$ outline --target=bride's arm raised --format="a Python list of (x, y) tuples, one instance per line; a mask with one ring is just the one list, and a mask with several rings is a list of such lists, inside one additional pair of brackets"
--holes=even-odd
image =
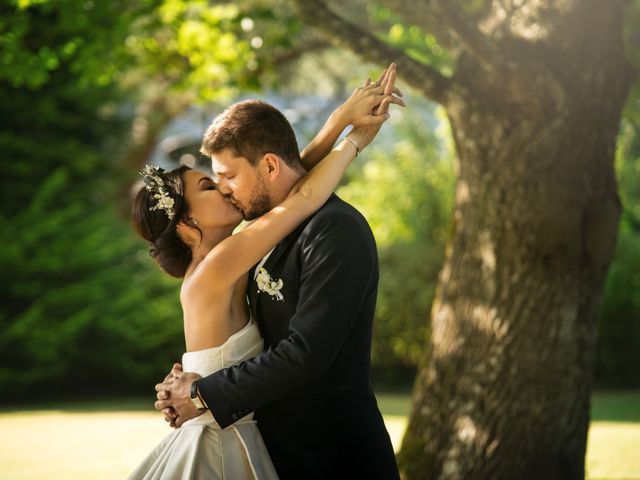
[[(348, 125), (363, 125), (370, 120), (371, 110), (369, 106), (371, 98), (361, 97), (354, 97), (357, 90), (345, 102), (334, 111), (318, 133), (304, 149), (300, 154), (302, 166), (309, 171), (330, 152), (338, 137)], [(404, 95), (394, 84), (390, 91), (393, 96), (390, 102), (405, 107), (404, 101), (398, 97)], [(388, 68), (384, 70), (376, 83), (383, 86), (387, 84), (389, 73), (397, 67), (392, 63)]]
[[(338, 184), (342, 176), (357, 154), (356, 143), (361, 151), (373, 140), (380, 126), (390, 116), (386, 112), (390, 100), (389, 95), (382, 95), (381, 113), (376, 116), (377, 123), (354, 128), (346, 138), (295, 185), (287, 198), (280, 204), (256, 220), (242, 231), (227, 238), (213, 248), (198, 267), (197, 275), (200, 281), (206, 282), (214, 290), (226, 290), (255, 265), (275, 245), (295, 229), (299, 224), (322, 206), (327, 200)], [(372, 89), (382, 88), (374, 84), (361, 88), (363, 94)], [(279, 161), (277, 156), (272, 161)]]

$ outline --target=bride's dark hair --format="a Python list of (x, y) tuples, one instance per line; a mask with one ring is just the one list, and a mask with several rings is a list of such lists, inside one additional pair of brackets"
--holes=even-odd
[(187, 216), (187, 205), (184, 196), (184, 172), (192, 169), (186, 166), (182, 166), (168, 172), (157, 173), (163, 181), (170, 196), (174, 202), (173, 208), (174, 214), (171, 220), (164, 209), (151, 210), (157, 203), (153, 193), (143, 187), (137, 194), (133, 204), (132, 213), (132, 220), (135, 232), (150, 243), (149, 254), (165, 272), (174, 277), (183, 278), (192, 258), (191, 249), (181, 240), (176, 231), (176, 226), (180, 222), (191, 224)]

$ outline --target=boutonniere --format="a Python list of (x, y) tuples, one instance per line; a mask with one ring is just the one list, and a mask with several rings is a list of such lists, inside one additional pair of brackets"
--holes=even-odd
[(258, 290), (266, 293), (275, 298), (279, 301), (283, 301), (284, 297), (280, 291), (283, 287), (283, 283), (282, 279), (273, 280), (269, 273), (264, 267), (260, 267), (257, 274), (256, 279)]

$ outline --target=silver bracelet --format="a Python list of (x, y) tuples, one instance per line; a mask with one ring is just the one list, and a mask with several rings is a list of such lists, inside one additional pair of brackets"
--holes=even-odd
[(358, 144), (355, 140), (348, 136), (347, 136), (343, 138), (346, 140), (347, 140), (353, 144), (356, 149), (356, 157), (359, 155), (360, 151), (359, 145)]

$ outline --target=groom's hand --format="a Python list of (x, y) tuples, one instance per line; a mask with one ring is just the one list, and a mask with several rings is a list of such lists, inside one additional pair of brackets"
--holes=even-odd
[(180, 427), (184, 422), (201, 414), (203, 412), (197, 410), (191, 401), (190, 394), (191, 384), (195, 381), (202, 377), (196, 373), (184, 372), (174, 367), (171, 373), (165, 377), (164, 382), (155, 386), (158, 400), (154, 404), (155, 408), (163, 413), (166, 421), (168, 421), (172, 427)]

